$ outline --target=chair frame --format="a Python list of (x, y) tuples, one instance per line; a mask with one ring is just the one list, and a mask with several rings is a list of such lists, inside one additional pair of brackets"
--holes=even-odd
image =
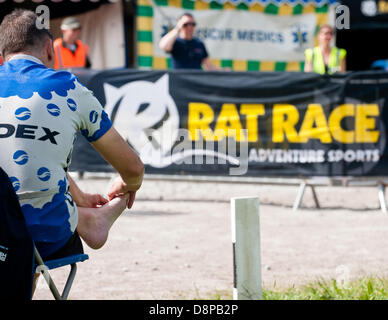
[[(77, 268), (76, 263), (84, 261), (88, 259), (88, 255), (84, 254), (79, 254), (59, 259), (48, 261), (43, 261), (36, 247), (34, 247), (35, 256), (36, 264), (37, 265), (35, 270), (42, 274), (52, 293), (56, 301), (57, 300), (67, 300), (68, 296), (76, 274)], [(49, 270), (61, 267), (69, 264), (71, 268), (63, 290), (62, 294), (60, 294), (57, 288), (48, 271)]]

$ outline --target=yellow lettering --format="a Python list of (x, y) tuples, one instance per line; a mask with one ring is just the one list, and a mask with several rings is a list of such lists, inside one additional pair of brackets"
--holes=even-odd
[(388, 11), (388, 5), (387, 1), (384, 1), (380, 0), (378, 3), (378, 12), (381, 13), (387, 13)]
[(376, 143), (379, 138), (379, 131), (375, 130), (368, 131), (376, 128), (375, 123), (375, 119), (368, 117), (379, 116), (379, 108), (377, 104), (361, 104), (357, 105), (356, 112), (356, 121), (355, 125), (356, 137), (356, 143)]
[(239, 114), (235, 104), (223, 104), (215, 128), (215, 132), (217, 132), (215, 139), (218, 140), (223, 140), (222, 131), (224, 136), (231, 136), (235, 137), (236, 141), (245, 140), (244, 135), (241, 134), (242, 126), (240, 120)]
[(188, 122), (188, 129), (190, 133), (191, 140), (199, 140), (199, 133), (201, 133), (205, 140), (213, 140), (213, 134), (212, 130), (210, 126), (214, 119), (214, 113), (212, 108), (208, 104), (204, 103), (196, 103), (192, 102), (194, 103), (189, 103)]
[(299, 119), (299, 114), (297, 109), (295, 106), (288, 104), (275, 104), (273, 108), (273, 134), (272, 141), (276, 143), (280, 143), (284, 141), (284, 134), (288, 141), (292, 143), (298, 143), (299, 139), (297, 131), (295, 130), (295, 126)]
[(348, 117), (354, 117), (355, 113), (355, 108), (353, 104), (343, 104), (334, 109), (331, 113), (329, 119), (329, 127), (333, 138), (342, 143), (354, 143), (355, 135), (354, 131), (348, 131), (344, 130), (341, 126), (341, 122), (343, 118)]
[(305, 115), (299, 134), (300, 142), (305, 143), (310, 139), (319, 139), (323, 143), (331, 143), (332, 140), (324, 113), (320, 104), (309, 104), (308, 108)]
[(248, 131), (248, 142), (255, 142), (259, 141), (258, 130), (258, 116), (266, 114), (265, 113), (264, 104), (242, 104), (240, 108), (240, 113), (244, 115), (246, 115), (246, 128)]

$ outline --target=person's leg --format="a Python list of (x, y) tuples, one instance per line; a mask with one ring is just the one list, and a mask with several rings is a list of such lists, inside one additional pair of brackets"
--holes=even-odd
[(127, 205), (129, 197), (129, 194), (113, 199), (104, 205), (98, 208), (92, 208), (78, 207), (78, 224), (77, 229), (78, 233), (88, 246), (94, 249), (99, 249), (104, 245), (108, 237), (109, 231), (114, 222), (121, 214), (125, 209)]

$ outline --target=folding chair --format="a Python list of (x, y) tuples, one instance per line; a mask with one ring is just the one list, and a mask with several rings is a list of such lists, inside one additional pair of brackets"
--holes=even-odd
[[(87, 254), (81, 254), (73, 255), (59, 259), (52, 260), (48, 261), (43, 261), (36, 247), (34, 249), (35, 254), (36, 266), (35, 270), (40, 272), (43, 276), (48, 285), (51, 292), (56, 300), (67, 300), (67, 298), (77, 271), (77, 263), (85, 261), (89, 258)], [(62, 294), (60, 295), (58, 290), (53, 281), (48, 271), (54, 269), (65, 266), (70, 264), (70, 271), (63, 290)]]
[[(0, 298), (18, 298), (31, 299), (32, 287), (32, 279), (35, 271), (42, 273), (50, 289), (56, 300), (66, 300), (70, 291), (77, 270), (76, 263), (88, 260), (88, 255), (84, 254), (79, 254), (49, 261), (43, 261), (26, 227), (24, 216), (21, 209), (17, 195), (8, 176), (4, 170), (0, 166), (0, 271)], [(64, 287), (62, 295), (60, 295), (48, 271), (60, 267), (70, 265), (71, 269)], [(33, 251), (35, 256), (33, 260)]]

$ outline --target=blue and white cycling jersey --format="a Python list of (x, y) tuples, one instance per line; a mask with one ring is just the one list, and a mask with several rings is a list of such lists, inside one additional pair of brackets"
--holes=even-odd
[(18, 195), (28, 228), (34, 241), (39, 244), (42, 256), (47, 256), (62, 247), (68, 240), (76, 228), (78, 220), (78, 212), (69, 192), (66, 171), (70, 164), (72, 149), (78, 130), (91, 142), (96, 141), (110, 129), (112, 124), (102, 107), (91, 91), (80, 84), (75, 76), (68, 72), (48, 69), (35, 57), (24, 55), (17, 55), (0, 67), (0, 165), (8, 174)]

